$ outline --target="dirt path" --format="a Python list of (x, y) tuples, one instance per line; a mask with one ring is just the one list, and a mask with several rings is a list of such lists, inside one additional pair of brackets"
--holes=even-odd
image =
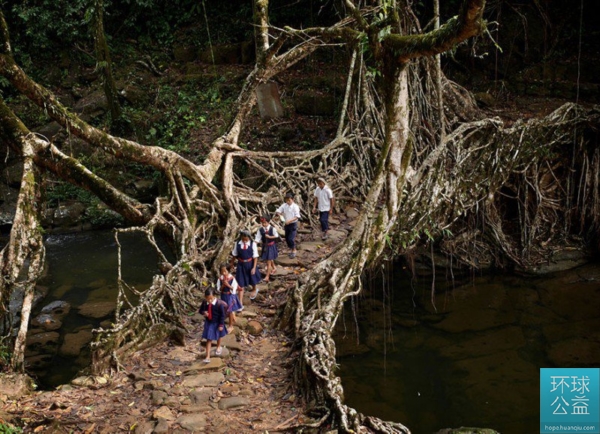
[(273, 326), (277, 310), (286, 300), (287, 291), (299, 276), (333, 250), (347, 235), (357, 214), (354, 209), (348, 209), (345, 213), (333, 216), (329, 240), (321, 241), (319, 229), (299, 228), (299, 255), (294, 260), (287, 257), (288, 249), (281, 244), (277, 273), (269, 284), (261, 284), (259, 294), (254, 302), (246, 299), (244, 312), (238, 316), (238, 324), (223, 341), (226, 349), (221, 357), (213, 356), (210, 364), (202, 363), (203, 353), (200, 341), (203, 319), (199, 314), (192, 314), (187, 320), (189, 330), (184, 347), (169, 342), (147, 349), (124, 361), (122, 371), (105, 378), (80, 377), (72, 384), (60, 386), (57, 390), (38, 392), (17, 400), (4, 399), (0, 390), (0, 423), (4, 420), (23, 429), (24, 433), (109, 433), (132, 432), (139, 434), (162, 433), (235, 433), (278, 432), (289, 430), (295, 425), (309, 422), (302, 399), (296, 394), (290, 379), (292, 362), (298, 354), (292, 354), (290, 338)]

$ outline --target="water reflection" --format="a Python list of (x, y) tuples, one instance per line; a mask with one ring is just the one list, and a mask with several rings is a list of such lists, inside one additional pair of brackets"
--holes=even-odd
[[(61, 328), (35, 337), (35, 325), (28, 338), (28, 342), (51, 341), (50, 349), (54, 348), (55, 352), (41, 351), (38, 345), (30, 346), (26, 355), (30, 366), (35, 368), (39, 381), (43, 387), (52, 387), (69, 381), (80, 369), (89, 365), (90, 355), (87, 343), (91, 337), (91, 330), (99, 326), (104, 321), (111, 322), (117, 295), (117, 274), (118, 254), (117, 245), (112, 231), (92, 231), (70, 234), (49, 235), (45, 240), (48, 270), (47, 275), (40, 281), (41, 285), (47, 287), (48, 295), (35, 309), (32, 319), (39, 314), (41, 308), (54, 301), (63, 301), (69, 303), (71, 307), (66, 316), (59, 318), (62, 323)], [(127, 283), (138, 290), (144, 290), (150, 286), (152, 277), (158, 271), (156, 253), (144, 237), (138, 233), (128, 233), (118, 236), (122, 249), (122, 276)], [(135, 297), (129, 294), (129, 299), (135, 301)]]
[[(371, 287), (355, 304), (354, 314), (350, 303), (345, 306), (344, 318), (338, 321), (335, 338), (338, 345), (338, 362), (348, 404), (367, 414), (404, 423), (416, 434), (435, 432), (442, 428), (466, 426), (491, 427), (503, 433), (539, 432), (539, 367), (596, 367), (600, 362), (600, 266), (590, 265), (553, 277), (530, 279), (504, 275), (474, 277), (460, 285), (436, 279), (436, 296), (431, 298), (431, 278), (421, 278), (415, 282), (399, 268), (369, 282)], [(355, 313), (358, 320), (358, 327), (353, 321)]]

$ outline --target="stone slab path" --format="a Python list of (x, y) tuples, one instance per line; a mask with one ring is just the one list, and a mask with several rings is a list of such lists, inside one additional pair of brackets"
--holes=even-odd
[(259, 293), (254, 302), (245, 297), (245, 310), (238, 316), (236, 325), (223, 340), (224, 353), (216, 357), (214, 344), (210, 364), (203, 363), (204, 355), (201, 339), (203, 317), (194, 312), (186, 319), (188, 330), (184, 347), (166, 342), (138, 353), (123, 362), (122, 370), (105, 377), (80, 377), (71, 384), (60, 386), (57, 390), (38, 392), (14, 401), (0, 390), (0, 418), (24, 428), (24, 432), (49, 433), (101, 433), (132, 432), (136, 434), (171, 433), (261, 433), (286, 431), (295, 425), (312, 422), (304, 411), (305, 406), (293, 387), (290, 370), (296, 357), (290, 339), (282, 332), (273, 327), (273, 322), (289, 288), (300, 275), (325, 256), (330, 254), (346, 235), (353, 221), (344, 214), (333, 217), (334, 227), (328, 240), (322, 242), (320, 231), (304, 224), (298, 236), (299, 245), (298, 256), (293, 259), (288, 258), (289, 250), (281, 244), (277, 272), (270, 283), (259, 284)]

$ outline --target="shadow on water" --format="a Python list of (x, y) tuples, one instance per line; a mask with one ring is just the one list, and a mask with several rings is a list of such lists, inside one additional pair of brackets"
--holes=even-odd
[(493, 428), (504, 434), (539, 432), (539, 367), (596, 367), (600, 362), (600, 265), (595, 264), (539, 279), (504, 275), (488, 275), (471, 278), (461, 283), (436, 280), (436, 296), (431, 298), (431, 277), (423, 277), (414, 281), (400, 265), (369, 281), (367, 289), (359, 299), (348, 302), (336, 327), (337, 356), (347, 404), (366, 414), (403, 423), (415, 434), (433, 433), (443, 428), (473, 426)]
[[(89, 342), (92, 328), (109, 325), (113, 317), (117, 294), (117, 274), (118, 254), (117, 245), (112, 231), (92, 231), (70, 234), (50, 235), (45, 239), (48, 270), (47, 275), (39, 282), (48, 289), (47, 295), (35, 308), (32, 318), (40, 314), (41, 309), (55, 301), (67, 302), (71, 307), (66, 316), (60, 317), (61, 327), (57, 330), (35, 330), (35, 326), (30, 327), (26, 357), (26, 362), (34, 372), (42, 388), (51, 388), (70, 381), (83, 368), (90, 365)], [(158, 272), (156, 252), (140, 233), (126, 233), (119, 236), (122, 252), (122, 276), (125, 282), (139, 291), (149, 288), (153, 275)], [(48, 344), (43, 347), (28, 344), (41, 341)], [(137, 298), (129, 292), (128, 298), (135, 303)], [(166, 246), (160, 247), (170, 258)], [(42, 331), (46, 335), (33, 335)]]

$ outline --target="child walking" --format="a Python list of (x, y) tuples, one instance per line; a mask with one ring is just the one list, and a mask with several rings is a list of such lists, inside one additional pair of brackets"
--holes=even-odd
[(261, 259), (267, 262), (267, 272), (264, 281), (269, 283), (271, 274), (275, 274), (276, 270), (274, 261), (278, 256), (278, 250), (276, 242), (279, 237), (279, 235), (274, 227), (270, 225), (270, 218), (264, 214), (260, 219), (261, 225), (262, 227), (257, 231), (255, 239), (257, 243), (262, 243), (262, 248)]
[(202, 338), (206, 340), (206, 356), (203, 363), (210, 363), (210, 352), (213, 339), (217, 341), (216, 355), (222, 355), (221, 338), (227, 335), (224, 323), (227, 313), (227, 304), (222, 300), (218, 300), (215, 295), (215, 290), (209, 287), (205, 292), (205, 299), (200, 306), (199, 313), (205, 317), (205, 323)]
[(238, 284), (234, 276), (230, 272), (230, 267), (227, 263), (220, 266), (220, 272), (221, 274), (217, 282), (217, 291), (220, 291), (222, 300), (227, 304), (228, 308), (229, 326), (232, 327), (236, 324), (235, 312), (241, 310), (242, 305), (241, 305), (237, 294)]
[(283, 215), (285, 220), (284, 225), (286, 244), (291, 250), (289, 257), (295, 259), (297, 252), (295, 240), (297, 232), (297, 223), (300, 217), (300, 210), (298, 206), (294, 201), (294, 195), (288, 192), (285, 196), (285, 203), (280, 206), (276, 211), (276, 215)]
[(240, 233), (240, 240), (235, 245), (232, 254), (231, 267), (237, 258), (236, 275), (236, 279), (238, 283), (239, 300), (242, 306), (239, 310), (243, 310), (243, 295), (245, 287), (252, 286), (253, 293), (250, 297), (251, 300), (255, 298), (258, 293), (257, 285), (262, 279), (260, 272), (257, 267), (258, 259), (258, 252), (256, 243), (251, 240), (251, 235), (249, 230), (243, 229)]
[(329, 222), (329, 214), (334, 213), (335, 201), (332, 191), (329, 186), (326, 185), (325, 179), (321, 177), (317, 179), (317, 187), (314, 192), (313, 213), (318, 209), (320, 222), (322, 231), (322, 240), (326, 240), (328, 238)]

